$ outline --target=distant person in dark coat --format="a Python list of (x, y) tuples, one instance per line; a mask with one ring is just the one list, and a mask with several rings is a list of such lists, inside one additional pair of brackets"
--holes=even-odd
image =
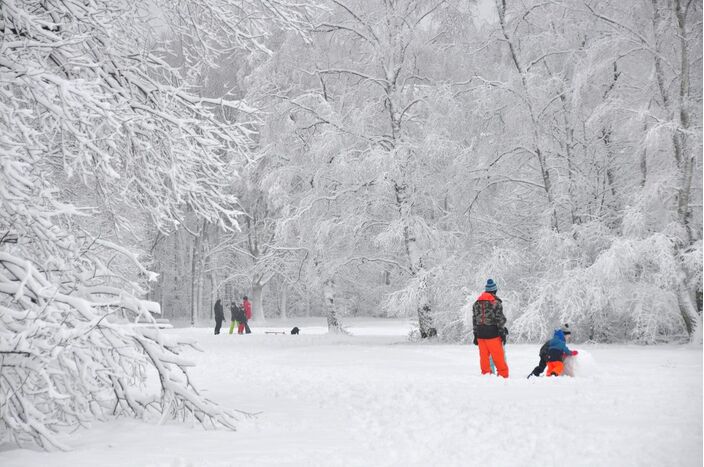
[(223, 320), (225, 319), (224, 316), (223, 307), (220, 299), (218, 298), (214, 306), (214, 316), (216, 324), (215, 329), (215, 335), (219, 335)]

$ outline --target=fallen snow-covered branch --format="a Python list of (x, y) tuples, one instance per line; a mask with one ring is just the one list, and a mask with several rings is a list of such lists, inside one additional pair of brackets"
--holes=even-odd
[[(58, 436), (62, 431), (95, 417), (124, 414), (141, 417), (154, 413), (162, 419), (192, 417), (208, 428), (222, 427), (236, 429), (237, 414), (250, 415), (245, 412), (224, 409), (200, 395), (188, 377), (187, 368), (193, 364), (182, 356), (186, 348), (197, 348), (193, 343), (174, 340), (162, 335), (156, 327), (138, 327), (117, 319), (114, 312), (120, 310), (136, 315), (137, 311), (125, 301), (124, 291), (116, 301), (107, 299), (113, 291), (109, 288), (95, 289), (91, 295), (104, 297), (100, 300), (51, 291), (62, 288), (50, 283), (26, 260), (6, 252), (0, 252), (0, 389), (1, 412), (0, 420), (5, 436), (20, 444), (30, 439), (41, 447), (67, 449)], [(150, 395), (142, 392), (153, 371), (161, 383), (161, 393)]]

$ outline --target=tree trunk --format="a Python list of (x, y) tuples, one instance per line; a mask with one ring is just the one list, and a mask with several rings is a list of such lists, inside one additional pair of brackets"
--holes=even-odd
[(617, 190), (616, 185), (616, 179), (614, 171), (614, 161), (617, 159), (614, 153), (611, 137), (612, 135), (612, 129), (606, 126), (602, 128), (601, 134), (606, 153), (606, 179), (608, 190), (604, 190), (603, 197), (607, 197), (607, 191), (611, 193), (611, 201), (605, 204), (609, 209), (608, 218), (607, 216), (609, 228), (616, 229), (620, 228), (622, 219), (617, 213), (622, 211), (622, 205), (620, 201), (620, 194)]
[(700, 331), (697, 329), (697, 322), (701, 320), (698, 314), (690, 293), (686, 285), (678, 288), (678, 302), (682, 318), (686, 329), (691, 339), (695, 338), (693, 334), (695, 330)]
[(197, 273), (197, 279), (195, 282), (196, 289), (195, 290), (196, 301), (195, 299), (197, 314), (196, 312), (196, 316), (198, 320), (202, 317), (204, 317), (205, 313), (202, 313), (203, 307), (203, 283), (202, 276), (200, 273), (200, 267)]
[(422, 337), (430, 336), (433, 325), (430, 305), (427, 296), (427, 284), (425, 280), (425, 271), (421, 253), (419, 249), (414, 231), (407, 221), (411, 214), (410, 203), (407, 198), (406, 185), (400, 185), (396, 182), (394, 185), (399, 214), (404, 224), (403, 230), (405, 251), (409, 262), (409, 268), (412, 278), (420, 278), (419, 291), (419, 299), (416, 305), (416, 312), (418, 317), (419, 329)]
[(191, 326), (195, 328), (198, 318), (197, 285), (196, 287), (197, 277), (197, 266), (199, 254), (199, 237), (194, 237), (193, 244), (191, 250), (191, 272), (190, 276), (191, 282), (191, 294), (190, 298), (191, 312)]
[(200, 267), (199, 278), (200, 276), (199, 287), (199, 303), (202, 310), (209, 310), (209, 316), (211, 320), (215, 317), (213, 316), (212, 283), (213, 285), (212, 278), (211, 265), (212, 259), (210, 253), (210, 247), (213, 244), (210, 237), (210, 231), (207, 220), (204, 220), (202, 224), (202, 229), (201, 234), (203, 237), (203, 258)]
[[(202, 313), (203, 307), (204, 297), (203, 293), (204, 289), (204, 268), (206, 251), (204, 251), (203, 244), (203, 237), (206, 233), (204, 228), (200, 230), (200, 234), (197, 238), (197, 246), (198, 258), (196, 275), (196, 293), (197, 317), (201, 317), (206, 313)], [(203, 225), (205, 225), (204, 221)]]
[(704, 339), (703, 332), (704, 330), (702, 320), (702, 314), (698, 312), (695, 316), (695, 320), (692, 333), (690, 336), (690, 343), (697, 345), (702, 345)]
[(419, 330), (422, 338), (432, 337), (436, 335), (437, 332), (433, 326), (433, 321), (431, 313), (431, 307), (428, 299), (427, 284), (424, 278), (420, 287), (421, 291), (417, 310), (419, 326)]
[(206, 289), (207, 295), (207, 300), (206, 307), (210, 310), (211, 316), (210, 315), (211, 321), (213, 318), (213, 308), (215, 300), (216, 300), (214, 296), (215, 294), (214, 276), (211, 267), (211, 262), (210, 258), (206, 261), (207, 281), (207, 285)]
[(678, 36), (680, 41), (680, 82), (678, 100), (678, 113), (680, 127), (674, 135), (675, 152), (680, 154), (677, 159), (680, 163), (680, 180), (678, 194), (678, 219), (687, 230), (689, 243), (693, 239), (689, 219), (689, 203), (691, 191), (692, 175), (695, 156), (688, 143), (687, 132), (690, 126), (690, 81), (689, 77), (690, 67), (689, 62), (688, 37), (686, 25), (686, 9), (679, 0), (675, 0), (675, 15), (677, 19)]
[(169, 304), (173, 309), (173, 316), (182, 319), (186, 317), (187, 303), (185, 295), (187, 295), (187, 290), (185, 282), (186, 272), (185, 263), (188, 258), (188, 245), (184, 243), (179, 230), (173, 234), (173, 252), (174, 270), (166, 290), (167, 296), (164, 301)]
[(693, 237), (689, 220), (689, 205), (695, 154), (687, 154), (687, 150), (686, 137), (678, 133), (673, 136), (673, 143), (675, 148), (675, 152), (681, 155), (682, 164), (679, 168), (680, 172), (679, 177), (677, 214), (679, 222), (685, 227), (688, 238), (690, 244)]
[(652, 0), (653, 12), (653, 27), (656, 38), (656, 52), (654, 56), (655, 75), (664, 108), (673, 122), (678, 124), (672, 137), (674, 156), (679, 172), (677, 191), (677, 216), (679, 221), (686, 229), (690, 243), (692, 238), (692, 233), (689, 224), (689, 203), (691, 192), (692, 173), (694, 165), (694, 154), (690, 154), (690, 149), (687, 139), (687, 131), (690, 126), (690, 73), (688, 37), (686, 25), (687, 17), (687, 7), (682, 5), (680, 0), (676, 0), (671, 4), (676, 21), (676, 26), (680, 43), (679, 56), (680, 68), (677, 99), (672, 99), (669, 92), (664, 63), (660, 49), (662, 24), (663, 19), (657, 0)]
[(254, 283), (252, 287), (252, 316), (255, 321), (262, 322), (266, 320), (265, 318), (263, 304), (263, 288), (264, 286), (259, 283)]
[(551, 221), (552, 229), (557, 232), (559, 228), (557, 208), (554, 192), (545, 153), (541, 149), (538, 121), (530, 96), (528, 82), (526, 78), (526, 74), (520, 62), (514, 41), (508, 34), (505, 20), (506, 6), (505, 1), (501, 1), (496, 3), (500, 27), (505, 40), (509, 48), (510, 55), (515, 68), (520, 77), (524, 98), (531, 120), (534, 147), (533, 152), (538, 162), (545, 191), (551, 211)]
[(335, 300), (335, 285), (333, 279), (329, 279), (324, 282), (323, 290), (324, 296), (324, 303), (328, 327), (329, 332), (337, 333), (341, 332), (340, 324), (336, 315)]
[(420, 281), (417, 308), (417, 313), (420, 333), (423, 338), (431, 336), (435, 333), (431, 330), (433, 327), (433, 321), (431, 313), (431, 307), (428, 298), (428, 285), (425, 276), (425, 272), (415, 238), (411, 237), (406, 237), (406, 246), (409, 253), (409, 257), (413, 265), (412, 270), (413, 277), (418, 277)]
[[(640, 176), (641, 174), (640, 183), (640, 187), (644, 189), (647, 179), (648, 168), (647, 159), (647, 145), (643, 144), (643, 147), (640, 153)], [(647, 121), (643, 126), (643, 135), (647, 134), (648, 128)]]
[(285, 283), (281, 283), (280, 302), (280, 318), (283, 319), (287, 319), (287, 288)]

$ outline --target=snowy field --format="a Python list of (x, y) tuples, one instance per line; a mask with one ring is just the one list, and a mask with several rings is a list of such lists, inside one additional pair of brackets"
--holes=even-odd
[[(204, 431), (198, 426), (170, 423), (165, 426), (128, 419), (94, 424), (65, 438), (74, 451), (48, 453), (3, 446), (0, 455), (0, 467), (55, 466), (89, 467), (128, 466), (182, 467), (191, 466), (466, 466), (702, 466), (702, 347), (653, 346), (573, 345), (581, 354), (576, 377), (525, 379), (537, 362), (538, 345), (508, 345), (507, 357), (512, 377), (508, 380), (479, 375), (477, 349), (471, 345), (409, 344), (405, 338), (410, 326), (402, 321), (347, 319), (350, 336), (326, 336), (323, 320), (298, 320), (287, 323), (267, 322), (267, 329), (252, 324), (254, 335), (215, 335), (207, 328), (166, 330), (198, 338), (205, 352), (190, 356), (198, 363), (191, 376), (209, 397), (229, 407), (259, 414), (241, 421), (238, 432)], [(265, 330), (288, 330), (295, 324), (301, 327), (301, 336), (265, 334)]]

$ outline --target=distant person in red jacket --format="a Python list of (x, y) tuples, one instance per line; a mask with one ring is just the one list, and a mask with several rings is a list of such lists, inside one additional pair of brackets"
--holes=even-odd
[(243, 334), (241, 333), (245, 332), (250, 335), (251, 331), (248, 322), (252, 317), (252, 310), (251, 303), (246, 295), (243, 298), (242, 307), (244, 311), (244, 321), (238, 321), (238, 334)]

